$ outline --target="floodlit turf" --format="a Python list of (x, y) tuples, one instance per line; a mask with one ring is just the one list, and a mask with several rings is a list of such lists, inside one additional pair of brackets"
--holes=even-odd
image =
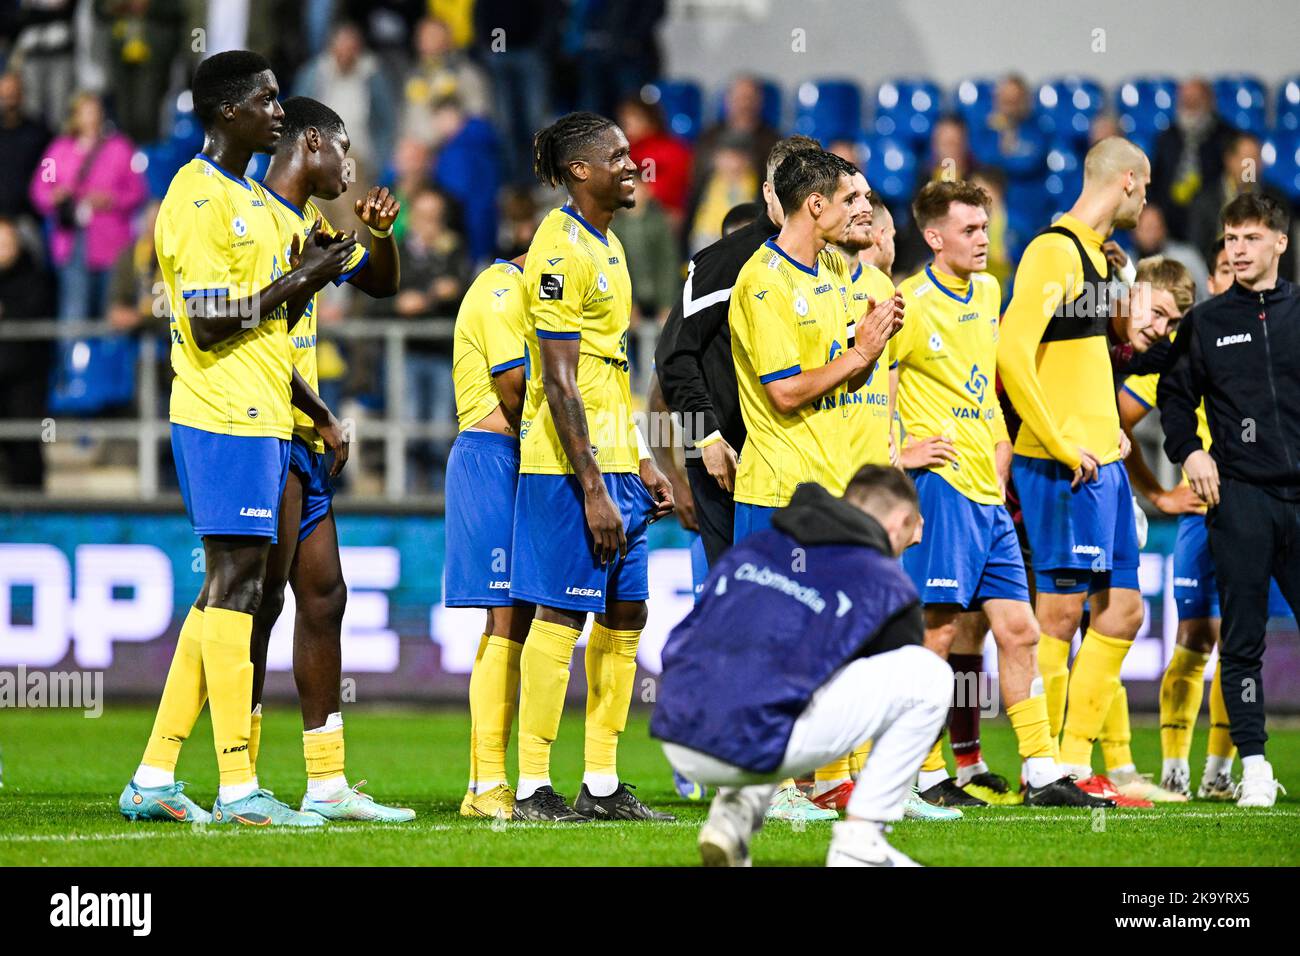
[[(347, 718), (348, 766), (353, 779), (369, 778), (368, 790), (382, 800), (414, 807), (420, 818), (408, 825), (332, 824), (318, 831), (293, 832), (126, 822), (116, 812), (116, 799), (136, 764), (152, 722), (151, 709), (117, 706), (96, 720), (65, 711), (9, 710), (0, 715), (0, 740), (5, 786), (0, 791), (0, 865), (696, 865), (695, 836), (705, 805), (677, 799), (660, 749), (647, 735), (645, 714), (635, 714), (621, 748), (622, 771), (647, 802), (680, 815), (677, 824), (592, 824), (575, 827), (464, 820), (457, 815), (467, 764), (468, 716), (461, 712), (349, 710)], [(995, 808), (972, 812), (956, 823), (899, 823), (892, 837), (898, 848), (932, 865), (1300, 865), (1300, 728), (1272, 729), (1269, 756), (1292, 795), (1267, 812), (1201, 802), (1152, 810), (1086, 811)], [(281, 704), (267, 713), (259, 768), (262, 783), (296, 806), (305, 784), (297, 711)], [(809, 824), (802, 832), (779, 822), (768, 826), (754, 844), (757, 865), (821, 865), (829, 838), (829, 824)], [(206, 716), (182, 756), (180, 771), (199, 803), (212, 804), (217, 777)], [(557, 787), (572, 798), (581, 772), (581, 714), (570, 712), (563, 724), (554, 767)], [(1004, 720), (984, 723), (985, 753), (996, 771), (1015, 773), (1014, 740)], [(1141, 768), (1158, 767), (1158, 731), (1149, 721), (1135, 729), (1134, 751)], [(1204, 745), (1203, 727), (1192, 755), (1197, 783)]]

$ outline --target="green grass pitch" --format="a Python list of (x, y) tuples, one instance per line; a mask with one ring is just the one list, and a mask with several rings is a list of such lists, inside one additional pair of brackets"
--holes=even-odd
[[(149, 708), (111, 706), (100, 719), (84, 719), (79, 712), (10, 710), (0, 720), (0, 750), (4, 763), (4, 787), (0, 791), (0, 865), (440, 865), (469, 866), (696, 865), (695, 836), (706, 806), (677, 798), (663, 754), (647, 734), (645, 712), (634, 713), (620, 750), (622, 772), (649, 804), (678, 813), (677, 824), (595, 824), (573, 827), (462, 820), (456, 813), (467, 770), (468, 715), (461, 711), (351, 709), (347, 716), (348, 772), (381, 800), (414, 807), (420, 817), (410, 825), (332, 824), (318, 831), (292, 832), (125, 822), (116, 811), (116, 798), (136, 764), (153, 719)], [(1238, 810), (1235, 806), (1199, 802), (1150, 810), (1088, 811), (988, 808), (954, 823), (900, 822), (891, 838), (903, 851), (930, 865), (1108, 865), (1113, 866), (1300, 865), (1300, 726), (1272, 727), (1270, 758), (1291, 795), (1271, 810)], [(262, 783), (295, 806), (305, 786), (297, 710), (282, 703), (267, 710), (259, 770)], [(755, 865), (822, 865), (830, 833), (828, 824), (810, 824), (803, 830), (772, 822), (754, 842)], [(179, 770), (198, 802), (209, 806), (215, 797), (216, 774), (206, 715), (183, 754)], [(572, 799), (581, 775), (582, 714), (570, 711), (561, 729), (553, 772), (557, 787)], [(984, 752), (994, 769), (1012, 777), (1018, 764), (1010, 728), (1002, 719), (984, 724)], [(1148, 718), (1135, 727), (1134, 753), (1142, 770), (1158, 768), (1158, 731)], [(1203, 727), (1193, 750), (1194, 773), (1204, 755)]]

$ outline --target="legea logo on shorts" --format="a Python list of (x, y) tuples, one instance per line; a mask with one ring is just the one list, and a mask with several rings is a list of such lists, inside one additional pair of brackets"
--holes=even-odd
[(272, 510), (267, 508), (259, 508), (241, 507), (240, 512), (240, 517), (269, 518), (273, 517)]
[(1183, 577), (1175, 576), (1173, 582), (1176, 587), (1187, 587), (1194, 588), (1199, 586), (1199, 579), (1197, 578)]
[(498, 590), (509, 590), (510, 586), (510, 581), (506, 580), (507, 581), (493, 581), (489, 583), (489, 589)]
[(580, 587), (575, 587), (571, 586), (566, 589), (566, 595), (588, 597), (602, 597), (602, 591), (599, 589)]
[(942, 588), (957, 588), (959, 585), (955, 579), (947, 578), (928, 578), (926, 584), (927, 587)]
[(1101, 555), (1103, 552), (1099, 546), (1091, 545), (1075, 545), (1072, 550), (1072, 553), (1094, 555)]

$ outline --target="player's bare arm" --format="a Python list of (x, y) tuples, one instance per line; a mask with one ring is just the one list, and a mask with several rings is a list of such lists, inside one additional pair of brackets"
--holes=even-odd
[(1122, 389), (1119, 394), (1119, 408), (1122, 426), (1126, 434), (1130, 438), (1131, 452), (1124, 460), (1133, 486), (1162, 513), (1174, 515), (1178, 514), (1204, 512), (1204, 505), (1189, 485), (1181, 484), (1171, 490), (1164, 489), (1146, 462), (1140, 444), (1132, 439), (1133, 428), (1147, 415), (1150, 410)]
[(291, 403), (310, 417), (318, 432), (328, 448), (336, 454), (330, 473), (331, 477), (335, 477), (342, 471), (348, 460), (350, 443), (346, 430), (295, 366), (291, 386)]
[(371, 297), (384, 298), (396, 295), (400, 285), (400, 265), (397, 245), (391, 231), (400, 210), (400, 202), (384, 187), (370, 187), (365, 197), (356, 201), (353, 207), (357, 217), (371, 232), (373, 238), (369, 248), (370, 255), (365, 265), (348, 282)]

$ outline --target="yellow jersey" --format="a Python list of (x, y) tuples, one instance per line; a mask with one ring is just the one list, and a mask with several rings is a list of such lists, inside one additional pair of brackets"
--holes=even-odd
[(470, 286), (461, 302), (455, 324), (453, 351), (453, 378), (459, 430), (464, 431), (481, 421), (494, 411), (501, 402), (493, 383), (493, 377), (505, 371), (525, 364), (524, 352), (528, 318), (524, 295), (523, 270), (509, 260), (497, 259), (493, 265), (483, 270)]
[(739, 458), (734, 497), (737, 502), (770, 507), (785, 506), (799, 482), (816, 481), (838, 496), (847, 484), (844, 463), (849, 459), (850, 405), (841, 405), (846, 390), (841, 387), (789, 414), (780, 414), (771, 404), (763, 385), (828, 363), (846, 348), (848, 271), (841, 255), (833, 249), (823, 250), (812, 269), (792, 259), (770, 238), (742, 267), (732, 291), (728, 317), (742, 415), (748, 432)]
[(1059, 461), (1073, 470), (1081, 463), (1080, 447), (1088, 449), (1103, 465), (1119, 460), (1119, 424), (1106, 328), (1110, 315), (1110, 298), (1103, 280), (1110, 272), (1102, 247), (1104, 237), (1069, 214), (1060, 217), (1053, 228), (1031, 240), (1016, 270), (1013, 296), (1003, 318), (997, 360), (1004, 387), (1023, 423), (1014, 446), (1016, 454)]
[[(307, 304), (300, 318), (289, 330), (294, 365), (313, 390), (319, 391), (319, 379), (317, 359), (317, 320), (315, 311), (319, 293), (315, 293)], [(318, 218), (322, 221), (322, 229), (331, 234), (335, 231), (325, 216), (310, 199), (301, 209), (282, 197), (263, 182), (263, 186), (273, 199), (284, 230), (284, 255), (287, 259), (295, 233), (304, 239)], [(292, 410), (294, 423), (293, 434), (303, 439), (317, 453), (325, 452), (325, 445), (309, 416), (295, 406)], [(333, 281), (336, 286), (347, 281), (365, 266), (370, 252), (359, 242), (354, 249), (345, 271)]]
[(219, 434), (289, 438), (294, 428), (291, 407), (292, 352), (283, 311), (204, 352), (193, 343), (187, 306), (207, 298), (248, 299), (287, 271), (281, 225), (269, 194), (258, 184), (223, 169), (200, 153), (176, 173), (160, 206), (155, 227), (155, 247), (171, 310), (171, 361), (175, 373), (170, 400), (171, 422)]
[[(854, 392), (848, 392), (846, 383), (844, 402), (850, 414), (850, 468), (845, 478), (845, 483), (864, 464), (888, 465), (890, 420), (889, 397), (890, 370), (893, 365), (894, 341), (891, 337), (863, 386)], [(893, 298), (895, 291), (891, 279), (874, 265), (859, 262), (850, 277), (846, 348), (854, 345), (856, 324), (870, 304), (868, 300), (882, 301)]]
[(899, 382), (896, 400), (904, 431), (911, 440), (946, 435), (955, 445), (958, 460), (930, 468), (966, 497), (980, 504), (1003, 504), (996, 468), (995, 444), (1010, 441), (994, 386), (999, 333), (1000, 285), (989, 273), (973, 273), (967, 281), (927, 268), (907, 279), (899, 287), (905, 301), (905, 323), (894, 339)]
[(528, 249), (523, 279), (529, 318), (525, 357), (528, 376), (520, 432), (521, 473), (570, 474), (574, 470), (561, 444), (543, 388), (540, 339), (579, 340), (577, 384), (585, 409), (592, 454), (603, 473), (637, 473), (640, 466), (632, 415), (627, 345), (631, 306), (631, 284), (623, 248), (612, 231), (602, 234), (569, 205), (551, 211), (540, 224)]
[[(1147, 409), (1155, 408), (1159, 378), (1159, 374), (1154, 373), (1140, 376), (1131, 376), (1123, 381), (1122, 388)], [(1197, 434), (1204, 450), (1209, 451), (1212, 442), (1204, 400), (1197, 406)], [(1185, 474), (1181, 483), (1187, 483)]]

